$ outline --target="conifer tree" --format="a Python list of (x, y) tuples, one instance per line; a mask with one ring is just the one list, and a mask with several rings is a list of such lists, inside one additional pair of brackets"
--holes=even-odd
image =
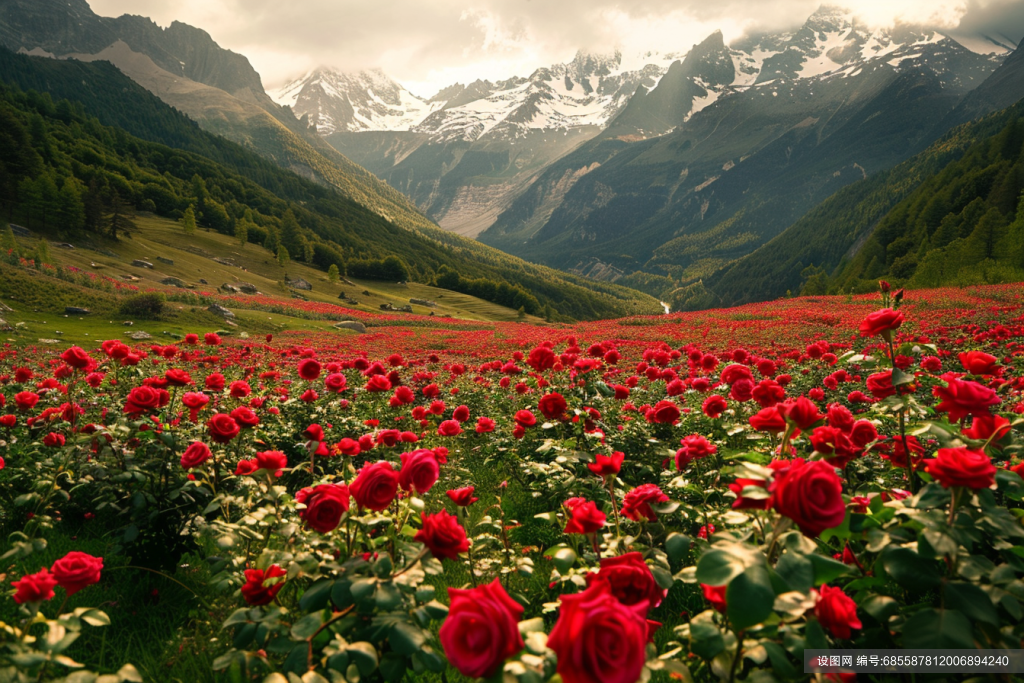
[(331, 264), (328, 270), (328, 280), (332, 283), (337, 283), (340, 278), (340, 272), (337, 264)]
[(41, 238), (38, 243), (35, 254), (35, 259), (38, 264), (51, 264), (53, 260), (50, 252), (48, 243), (45, 238)]
[(235, 237), (241, 247), (244, 248), (248, 241), (248, 228), (249, 222), (244, 218), (237, 221), (235, 225)]
[(290, 256), (286, 247), (283, 244), (278, 246), (277, 253), (277, 258), (280, 266), (285, 267), (288, 263), (290, 259)]
[(192, 205), (189, 205), (185, 211), (183, 216), (179, 221), (183, 228), (184, 233), (187, 235), (193, 235), (196, 231), (196, 226), (195, 213)]

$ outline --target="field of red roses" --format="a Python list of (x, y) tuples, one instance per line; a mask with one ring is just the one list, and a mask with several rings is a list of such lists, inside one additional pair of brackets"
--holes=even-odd
[[(114, 583), (151, 578), (173, 588), (215, 635), (187, 646), (210, 666), (191, 680), (338, 682), (483, 679), (510, 682), (805, 680), (804, 650), (866, 648), (1017, 649), (1024, 638), (1024, 395), (1024, 288), (1012, 286), (891, 293), (884, 286), (872, 297), (794, 299), (727, 310), (547, 327), (518, 324), (372, 328), (366, 336), (290, 333), (256, 341), (198, 332), (173, 345), (131, 345), (112, 339), (92, 348), (4, 348), (0, 354), (0, 560), (0, 681), (66, 680), (72, 683), (172, 680), (158, 667), (104, 658), (103, 629), (129, 630), (140, 609), (163, 610), (158, 601), (127, 611), (103, 591)], [(112, 552), (103, 557), (72, 547), (78, 538), (103, 539)], [(818, 679), (855, 681), (855, 674), (829, 672)]]

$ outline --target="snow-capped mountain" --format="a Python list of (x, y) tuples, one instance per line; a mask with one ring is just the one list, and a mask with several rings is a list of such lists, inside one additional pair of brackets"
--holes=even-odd
[(298, 117), (307, 116), (322, 136), (341, 131), (398, 131), (409, 130), (442, 105), (442, 102), (427, 102), (414, 95), (378, 69), (347, 73), (320, 67), (270, 93), (271, 97), (280, 104), (290, 106)]

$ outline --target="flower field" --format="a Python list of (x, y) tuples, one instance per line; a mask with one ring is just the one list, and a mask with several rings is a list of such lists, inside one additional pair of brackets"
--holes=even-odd
[[(0, 681), (67, 680), (72, 683), (158, 680), (349, 682), (404, 680), (546, 682), (805, 680), (803, 650), (830, 648), (1018, 649), (1024, 638), (1024, 288), (1018, 285), (892, 293), (884, 283), (874, 296), (789, 299), (726, 310), (553, 326), (393, 318), (376, 314), (367, 335), (293, 332), (247, 340), (199, 330), (173, 345), (105, 341), (90, 348), (3, 347), (0, 357), (0, 519), (5, 541), (0, 564)], [(144, 613), (180, 607), (171, 639), (130, 634)], [(348, 309), (309, 302), (308, 313), (345, 315)], [(204, 667), (185, 676), (174, 662), (190, 656)], [(133, 584), (147, 586), (145, 599), (127, 599)], [(826, 673), (821, 680), (856, 680), (855, 673)], [(161, 590), (181, 605), (160, 604)]]

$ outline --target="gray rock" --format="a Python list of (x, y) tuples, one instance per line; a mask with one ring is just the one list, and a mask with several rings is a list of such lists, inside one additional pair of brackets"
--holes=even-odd
[(188, 288), (188, 284), (179, 278), (173, 277), (166, 277), (160, 281), (161, 284), (173, 286), (180, 288)]
[(259, 293), (257, 287), (250, 283), (241, 283), (237, 286), (241, 292), (254, 295)]
[(137, 259), (132, 261), (131, 265), (135, 267), (146, 268), (152, 269), (154, 267), (152, 263), (139, 259)]
[(304, 301), (310, 300), (306, 297), (300, 294), (294, 293), (292, 293), (290, 298), (297, 299)]
[(389, 303), (385, 303), (379, 305), (380, 310), (389, 311), (393, 311), (395, 310), (393, 306)]
[(129, 327), (134, 325), (134, 322), (132, 321), (125, 321), (121, 324), (124, 326)]
[(403, 312), (412, 313), (413, 311), (412, 306), (410, 305), (405, 305), (398, 307), (396, 310)]
[(436, 307), (436, 302), (428, 300), (415, 298), (412, 298), (409, 300), (411, 304), (419, 305), (429, 307)]
[(149, 333), (140, 330), (126, 333), (126, 336), (134, 340), (139, 341), (150, 339), (153, 337)]
[(75, 248), (72, 244), (64, 242), (60, 243), (55, 243), (54, 246), (58, 248), (68, 249), (70, 250), (74, 250)]
[(344, 291), (343, 291), (339, 293), (338, 299), (339, 299), (343, 300), (347, 298)]
[(371, 295), (369, 291), (367, 290), (363, 290), (362, 294), (365, 296), (369, 296)]
[(234, 285), (226, 283), (221, 286), (222, 290), (232, 293), (239, 293), (242, 291)]
[(158, 261), (165, 264), (172, 265), (174, 264), (174, 260), (166, 258), (158, 255), (157, 260)]
[(207, 309), (208, 311), (225, 318), (232, 318), (236, 315), (233, 312), (226, 308), (217, 304), (211, 304)]
[(343, 321), (335, 324), (334, 327), (338, 329), (346, 329), (354, 331), (360, 334), (366, 334), (366, 327), (362, 322), (356, 321)]
[(296, 279), (289, 280), (285, 283), (290, 287), (296, 289), (307, 291), (311, 291), (313, 289), (311, 283), (300, 278)]
[(98, 254), (99, 253), (106, 256), (114, 258), (120, 258), (118, 254), (108, 249), (101, 248), (96, 250)]
[(211, 259), (220, 264), (230, 266), (235, 266), (235, 265), (232, 259), (228, 259), (217, 257)]
[(26, 237), (30, 235), (30, 231), (26, 228), (22, 226), (16, 224), (10, 223), (10, 227), (12, 231), (15, 235), (20, 236)]
[(199, 281), (199, 283), (205, 285), (209, 284), (208, 281), (202, 278), (200, 278)]
[(13, 329), (11, 325), (4, 319), (0, 317), (0, 330), (5, 331), (9, 331)]
[(86, 315), (92, 313), (89, 309), (78, 307), (69, 306), (65, 308), (65, 314), (70, 315)]

